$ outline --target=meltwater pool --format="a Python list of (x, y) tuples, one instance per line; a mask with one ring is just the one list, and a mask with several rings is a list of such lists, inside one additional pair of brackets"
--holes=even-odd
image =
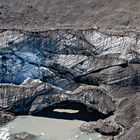
[(10, 135), (13, 134), (23, 132), (27, 132), (34, 135), (39, 136), (38, 139), (39, 140), (101, 140), (102, 138), (102, 136), (100, 134), (96, 133), (89, 134), (81, 132), (79, 129), (80, 125), (85, 122), (84, 121), (78, 120), (67, 120), (51, 118), (44, 117), (26, 116), (18, 116), (17, 118), (6, 125), (0, 128), (0, 140), (10, 140)]

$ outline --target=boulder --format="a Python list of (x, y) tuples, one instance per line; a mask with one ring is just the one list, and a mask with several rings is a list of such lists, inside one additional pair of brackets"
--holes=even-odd
[(110, 122), (100, 120), (98, 121), (97, 122), (95, 128), (94, 128), (96, 132), (98, 132), (104, 135), (113, 136), (118, 135), (121, 131), (121, 127), (117, 124)]
[(0, 126), (2, 126), (13, 120), (15, 117), (13, 114), (6, 112), (0, 111)]
[(30, 134), (26, 132), (21, 132), (23, 133), (19, 133), (13, 134), (10, 136), (11, 140), (37, 140), (37, 136)]
[(117, 124), (113, 122), (111, 122), (104, 120), (98, 120), (97, 122), (83, 123), (85, 124), (81, 125), (80, 130), (86, 132), (90, 133), (97, 132), (103, 134), (101, 135), (109, 136), (113, 136), (118, 135), (121, 131), (122, 129), (120, 128), (122, 127)]

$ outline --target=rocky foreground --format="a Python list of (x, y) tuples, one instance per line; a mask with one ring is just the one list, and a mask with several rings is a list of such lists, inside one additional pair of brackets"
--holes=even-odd
[(128, 31), (140, 32), (140, 9), (139, 11), (140, 4), (140, 0), (23, 0), (0, 0), (0, 29), (18, 29), (30, 31), (46, 31), (52, 29), (88, 29), (96, 26), (102, 31), (109, 33), (109, 32), (113, 33), (122, 33)]
[[(97, 121), (84, 124), (80, 127), (82, 131), (92, 132), (96, 131), (106, 136), (111, 136), (111, 139), (120, 140), (140, 140), (140, 135), (139, 131), (140, 125), (140, 101), (139, 103), (140, 95), (140, 41), (139, 34), (132, 32), (119, 36), (105, 34), (93, 29), (88, 30), (57, 30), (42, 32), (30, 32), (10, 30), (1, 30), (0, 35), (0, 110), (3, 112), (9, 112), (17, 115), (22, 114), (34, 114), (50, 106), (66, 101), (84, 104), (89, 112), (96, 111), (105, 116), (104, 119), (99, 117)], [(0, 121), (2, 120), (4, 113), (1, 114)]]

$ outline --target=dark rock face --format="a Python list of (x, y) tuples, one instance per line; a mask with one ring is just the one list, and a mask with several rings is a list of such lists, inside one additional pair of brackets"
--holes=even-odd
[(16, 114), (33, 114), (42, 110), (43, 109), (52, 105), (66, 101), (83, 103), (86, 106), (88, 110), (95, 110), (110, 117), (96, 123), (96, 125), (91, 125), (89, 129), (94, 130), (106, 135), (118, 135), (122, 129), (126, 133), (128, 129), (130, 130), (133, 124), (139, 121), (139, 107), (140, 79), (140, 40), (138, 35), (131, 32), (124, 36), (113, 36), (102, 33), (95, 30), (57, 30), (37, 33), (3, 30), (0, 34), (0, 105), (0, 109), (12, 112)]

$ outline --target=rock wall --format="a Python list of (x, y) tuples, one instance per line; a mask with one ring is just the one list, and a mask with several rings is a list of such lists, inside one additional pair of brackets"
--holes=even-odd
[(35, 79), (39, 79), (62, 88), (70, 90), (77, 88), (79, 86), (78, 82), (93, 85), (106, 85), (117, 86), (119, 82), (120, 86), (126, 87), (127, 84), (132, 85), (135, 87), (139, 86), (139, 79), (140, 47), (140, 41), (137, 36), (137, 35), (133, 33), (129, 33), (128, 36), (112, 36), (105, 34), (99, 32), (94, 30), (76, 31), (67, 30), (65, 31), (58, 30), (56, 31), (51, 31), (39, 33), (33, 33), (13, 31), (2, 31), (0, 35), (0, 72), (1, 76), (0, 81), (2, 83), (7, 83), (20, 84), (28, 77)]
[[(126, 125), (121, 119), (123, 117), (124, 121), (128, 119), (122, 115), (122, 111), (120, 108), (122, 104), (126, 105), (125, 99), (130, 98), (130, 96), (139, 96), (140, 88), (140, 40), (139, 35), (133, 32), (130, 32), (122, 36), (109, 35), (95, 30), (55, 30), (43, 32), (30, 32), (10, 30), (1, 30), (0, 35), (0, 106), (1, 110), (5, 110), (19, 114), (23, 113), (32, 113), (37, 112), (46, 107), (66, 100), (83, 103), (89, 108), (94, 109), (104, 114), (109, 114), (114, 112), (114, 116), (111, 122), (115, 121), (119, 125), (126, 131), (129, 120), (129, 118)], [(135, 104), (129, 99), (129, 104), (135, 108)], [(132, 120), (138, 117), (138, 113), (132, 117)], [(131, 112), (124, 107), (124, 112)], [(114, 126), (113, 129), (108, 128), (113, 132)], [(136, 122), (132, 121), (132, 125)], [(98, 126), (98, 131), (100, 131)], [(121, 130), (117, 128), (116, 130)]]

